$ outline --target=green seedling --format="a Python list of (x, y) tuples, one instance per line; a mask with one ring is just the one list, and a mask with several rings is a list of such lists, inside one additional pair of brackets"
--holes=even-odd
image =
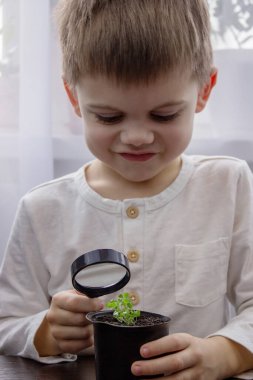
[(140, 315), (140, 310), (134, 310), (133, 308), (133, 304), (130, 298), (128, 293), (124, 293), (119, 295), (116, 299), (113, 299), (106, 303), (106, 307), (110, 309), (114, 310), (113, 315), (114, 318), (120, 322), (125, 324), (128, 325), (134, 325), (136, 321), (136, 320)]

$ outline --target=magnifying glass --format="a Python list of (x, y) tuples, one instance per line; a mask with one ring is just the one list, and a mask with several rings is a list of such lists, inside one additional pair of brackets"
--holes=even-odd
[(72, 263), (71, 268), (72, 283), (75, 289), (91, 298), (102, 296), (119, 290), (127, 284), (130, 279), (130, 271), (127, 257), (122, 253), (112, 249), (95, 249), (97, 250), (90, 251), (80, 256)]

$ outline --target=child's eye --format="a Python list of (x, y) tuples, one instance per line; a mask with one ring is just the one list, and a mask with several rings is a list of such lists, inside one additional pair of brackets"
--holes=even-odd
[(161, 115), (152, 113), (151, 115), (152, 119), (153, 119), (159, 122), (166, 122), (174, 120), (178, 117), (179, 117), (180, 113), (178, 111), (177, 113), (165, 115)]
[(97, 114), (95, 116), (98, 121), (103, 123), (106, 124), (115, 124), (120, 121), (121, 121), (123, 117), (122, 115), (108, 116)]

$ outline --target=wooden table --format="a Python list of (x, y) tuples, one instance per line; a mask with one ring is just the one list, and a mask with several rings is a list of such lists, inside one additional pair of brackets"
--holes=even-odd
[(0, 380), (95, 380), (96, 378), (95, 374), (94, 359), (93, 357), (81, 357), (75, 362), (67, 362), (56, 364), (42, 364), (31, 360), (18, 357), (4, 356), (0, 356)]
[(67, 362), (56, 364), (42, 364), (31, 360), (18, 357), (4, 356), (0, 356), (0, 380), (96, 380), (94, 363), (94, 359), (92, 356), (88, 357), (79, 357), (76, 362)]

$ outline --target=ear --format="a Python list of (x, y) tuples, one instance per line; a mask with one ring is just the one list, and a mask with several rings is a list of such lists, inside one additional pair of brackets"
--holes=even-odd
[(212, 90), (215, 85), (217, 81), (217, 69), (215, 68), (213, 68), (210, 75), (209, 80), (209, 81), (201, 87), (199, 91), (197, 103), (195, 111), (196, 113), (200, 112), (204, 109), (206, 105)]
[(82, 117), (78, 101), (76, 94), (71, 90), (66, 80), (63, 78), (64, 87), (65, 89), (69, 99), (72, 105), (77, 116)]

